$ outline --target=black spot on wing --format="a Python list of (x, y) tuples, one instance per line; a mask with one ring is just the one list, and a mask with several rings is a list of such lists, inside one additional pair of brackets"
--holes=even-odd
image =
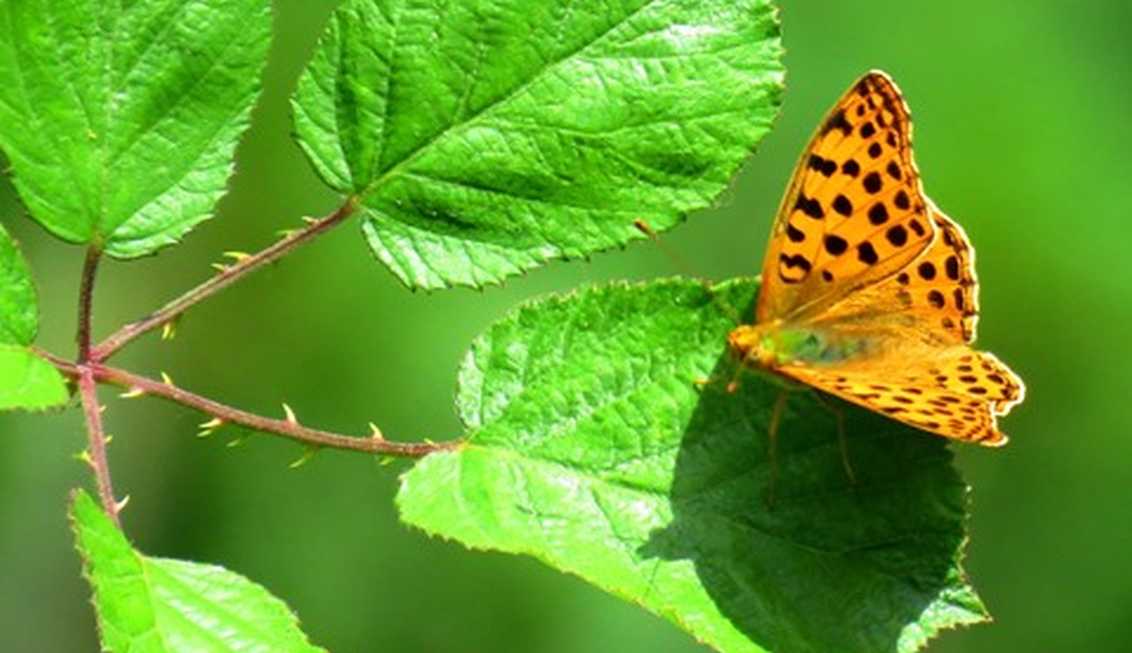
[(821, 220), (825, 215), (820, 203), (817, 199), (809, 198), (803, 193), (799, 192), (795, 205), (795, 209), (800, 210), (809, 217)]
[(877, 202), (868, 210), (868, 217), (871, 224), (876, 225), (881, 225), (888, 221), (889, 217), (887, 209), (883, 202)]
[(780, 260), (787, 268), (798, 268), (807, 272), (813, 268), (807, 258), (801, 255), (792, 255), (780, 254)]
[(843, 109), (839, 109), (825, 124), (823, 130), (823, 134), (831, 131), (838, 128), (847, 137), (852, 131), (852, 126), (845, 117), (845, 113)]
[(839, 214), (845, 217), (851, 216), (853, 211), (853, 206), (850, 200), (843, 194), (839, 194), (832, 203), (832, 208)]
[(858, 259), (863, 263), (869, 265), (873, 265), (878, 262), (879, 258), (875, 249), (868, 241), (858, 244), (857, 249)]
[(879, 174), (874, 171), (867, 174), (863, 180), (863, 186), (866, 191), (871, 194), (876, 194), (882, 189), (883, 184)]
[(831, 234), (825, 236), (824, 241), (824, 246), (829, 255), (838, 256), (844, 253), (848, 247), (848, 242), (844, 239), (838, 236)]
[(895, 225), (887, 230), (886, 235), (886, 239), (895, 247), (902, 247), (907, 241), (908, 237), (907, 230), (901, 225)]
[(958, 258), (954, 255), (950, 255), (945, 262), (945, 271), (949, 279), (956, 282), (959, 278), (959, 265)]

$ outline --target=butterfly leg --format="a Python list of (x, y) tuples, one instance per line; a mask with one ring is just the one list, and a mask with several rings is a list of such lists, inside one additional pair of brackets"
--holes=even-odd
[(851, 484), (856, 484), (856, 476), (849, 457), (848, 448), (848, 443), (846, 435), (844, 412), (842, 408), (832, 403), (828, 397), (818, 390), (813, 392), (818, 401), (822, 405), (834, 415), (836, 423), (843, 468)]
[(788, 396), (788, 391), (782, 388), (777, 395), (772, 411), (768, 425), (768, 462), (770, 466), (770, 476), (765, 497), (765, 502), (768, 509), (772, 509), (775, 502), (775, 493), (778, 475), (777, 444), (778, 432)]

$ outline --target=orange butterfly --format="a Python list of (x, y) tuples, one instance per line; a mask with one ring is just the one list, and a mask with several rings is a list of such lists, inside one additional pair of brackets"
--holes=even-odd
[[(972, 349), (978, 312), (974, 251), (962, 229), (926, 198), (912, 155), (910, 114), (899, 90), (884, 72), (872, 71), (860, 79), (836, 103), (804, 151), (777, 214), (764, 264), (755, 325), (741, 325), (729, 335), (729, 344), (745, 364), (805, 384), (931, 433), (997, 447), (1008, 441), (996, 424), (1025, 395), (1022, 380), (991, 354)], [(775, 406), (770, 428), (773, 439), (784, 404), (784, 394)]]

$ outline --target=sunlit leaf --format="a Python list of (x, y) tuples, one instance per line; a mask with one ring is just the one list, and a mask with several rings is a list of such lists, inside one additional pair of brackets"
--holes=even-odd
[(86, 575), (92, 585), (103, 648), (111, 653), (219, 653), (223, 652), (312, 653), (325, 650), (312, 646), (298, 627), (296, 616), (266, 589), (233, 572), (212, 565), (149, 557), (138, 553), (88, 494), (80, 490), (74, 494), (71, 517)]
[(772, 124), (784, 85), (777, 11), (769, 0), (643, 0), (579, 4), (569, 1), (483, 0), (443, 3), (420, 0), (347, 0), (335, 13), (315, 55), (298, 86), (293, 103), (298, 141), (324, 180), (343, 195), (359, 194), (366, 238), (377, 257), (410, 287), (492, 284), (553, 259), (579, 257), (642, 237), (632, 222), (642, 218), (659, 231), (675, 225), (690, 211), (710, 205)]
[(258, 93), (270, 35), (268, 0), (140, 0), (135, 2), (16, 0), (0, 3), (0, 145), (10, 160), (15, 185), (32, 216), (58, 237), (77, 243), (101, 243), (110, 255), (135, 258), (176, 241), (198, 223), (210, 217), (232, 170), (232, 155)]

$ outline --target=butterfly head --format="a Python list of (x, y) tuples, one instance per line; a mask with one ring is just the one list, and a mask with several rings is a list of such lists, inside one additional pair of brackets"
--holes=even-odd
[(736, 357), (745, 363), (768, 369), (772, 369), (786, 362), (785, 352), (779, 347), (777, 335), (779, 331), (779, 320), (771, 323), (763, 323), (751, 325), (741, 325), (730, 333), (728, 339), (729, 347)]

